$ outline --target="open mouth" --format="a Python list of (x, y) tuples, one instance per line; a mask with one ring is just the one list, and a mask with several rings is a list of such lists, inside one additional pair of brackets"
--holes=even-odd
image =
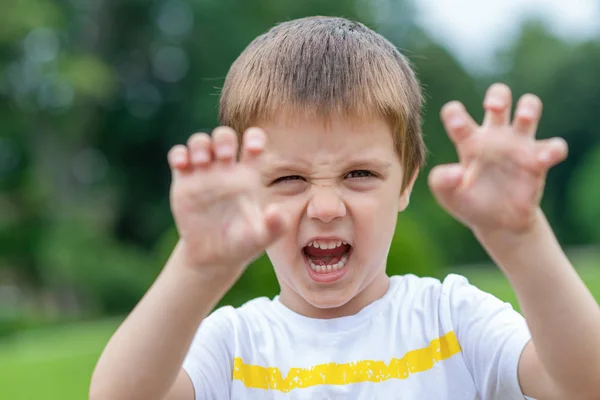
[(339, 279), (345, 272), (345, 267), (352, 252), (352, 246), (344, 241), (340, 240), (314, 240), (304, 247), (302, 251), (307, 263), (309, 274), (314, 280), (321, 281), (331, 281)]

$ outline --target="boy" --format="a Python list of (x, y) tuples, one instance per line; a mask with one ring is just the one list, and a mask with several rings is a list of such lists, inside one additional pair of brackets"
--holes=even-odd
[[(91, 383), (91, 399), (344, 399), (517, 399), (529, 396), (541, 399), (600, 399), (600, 309), (563, 253), (538, 206), (547, 170), (567, 157), (563, 140), (534, 141), (542, 104), (534, 95), (524, 95), (517, 104), (514, 120), (510, 123), (511, 93), (505, 85), (493, 85), (486, 94), (484, 123), (479, 127), (457, 101), (444, 106), (441, 116), (461, 163), (436, 167), (429, 176), (429, 185), (441, 205), (470, 228), (507, 277), (518, 296), (527, 322), (509, 306), (469, 285), (465, 279), (451, 274), (443, 281), (412, 276), (388, 277), (384, 268), (398, 213), (405, 209), (425, 152), (420, 130), (421, 91), (405, 58), (385, 39), (360, 24), (343, 19), (316, 17), (283, 23), (253, 41), (233, 65), (227, 76), (220, 105), (221, 126), (211, 134), (194, 134), (185, 146), (175, 146), (168, 156), (174, 174), (170, 202), (181, 239), (159, 278), (112, 338), (99, 361)], [(237, 309), (225, 307), (207, 315), (246, 267), (266, 248), (282, 290), (275, 299), (258, 298)], [(239, 147), (236, 132), (244, 133)]]

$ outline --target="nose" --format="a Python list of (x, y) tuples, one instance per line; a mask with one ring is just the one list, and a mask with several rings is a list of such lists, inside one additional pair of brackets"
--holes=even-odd
[(309, 218), (321, 221), (325, 223), (328, 223), (338, 218), (340, 218), (346, 215), (346, 208), (344, 203), (334, 189), (322, 188), (314, 192), (308, 204), (307, 210), (307, 214)]

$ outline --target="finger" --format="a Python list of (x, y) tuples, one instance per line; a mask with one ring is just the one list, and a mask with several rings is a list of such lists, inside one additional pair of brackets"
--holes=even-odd
[(277, 205), (272, 204), (266, 207), (264, 211), (259, 208), (256, 203), (251, 202), (244, 198), (240, 198), (239, 205), (242, 212), (246, 220), (250, 225), (246, 233), (247, 236), (243, 238), (244, 242), (258, 248), (262, 251), (280, 237), (287, 229), (289, 225), (287, 218), (282, 211)]
[(211, 140), (208, 134), (204, 133), (194, 133), (188, 140), (187, 144), (191, 157), (191, 164), (198, 167), (208, 166), (211, 162), (213, 157), (211, 149)]
[(540, 167), (546, 170), (556, 165), (565, 160), (568, 154), (568, 145), (564, 139), (560, 138), (553, 138), (542, 140), (536, 142), (536, 157)]
[(437, 197), (445, 198), (453, 192), (460, 186), (464, 176), (464, 168), (459, 164), (448, 164), (436, 166), (432, 169), (428, 177), (428, 182), (431, 189)]
[(182, 170), (188, 168), (190, 164), (190, 161), (188, 149), (183, 145), (177, 145), (172, 147), (168, 154), (168, 162), (171, 169), (176, 170)]
[(269, 245), (278, 239), (288, 228), (289, 224), (288, 219), (281, 209), (281, 208), (273, 204), (271, 204), (265, 209), (264, 220), (265, 225), (267, 229), (267, 235), (265, 239), (265, 246)]
[(216, 160), (222, 163), (232, 163), (235, 159), (238, 147), (238, 140), (237, 135), (234, 130), (228, 127), (223, 126), (215, 129), (212, 134), (213, 142), (213, 149)]
[(443, 105), (440, 115), (445, 128), (451, 140), (457, 145), (470, 137), (474, 133), (478, 126), (468, 113), (463, 104), (457, 101), (453, 101)]
[(542, 111), (542, 103), (538, 96), (531, 94), (524, 94), (519, 100), (516, 108), (513, 126), (515, 133), (531, 137), (535, 136)]
[[(236, 243), (237, 247), (240, 252), (253, 252), (260, 247), (264, 237), (266, 236), (264, 223), (262, 219), (262, 214), (257, 204), (246, 197), (246, 196), (242, 195), (237, 197), (237, 202), (241, 215), (237, 224), (233, 224), (231, 234), (232, 243)], [(261, 248), (260, 250), (265, 250)]]
[(483, 105), (485, 110), (484, 122), (483, 124), (487, 126), (500, 126), (507, 125), (510, 120), (510, 113), (512, 101), (512, 96), (510, 88), (506, 85), (501, 83), (491, 85), (486, 94)]
[(250, 162), (257, 157), (264, 151), (266, 140), (266, 135), (264, 131), (259, 128), (254, 127), (248, 129), (243, 136), (243, 146), (242, 150), (241, 159), (244, 162)]

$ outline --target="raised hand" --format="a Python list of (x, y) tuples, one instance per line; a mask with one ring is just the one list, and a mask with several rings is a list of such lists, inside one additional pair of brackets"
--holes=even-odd
[(460, 163), (437, 166), (430, 173), (429, 184), (437, 200), (450, 214), (474, 231), (495, 231), (500, 230), (518, 233), (526, 231), (530, 228), (539, 209), (547, 171), (553, 166), (564, 160), (567, 154), (567, 143), (559, 138), (536, 141), (535, 136), (542, 109), (542, 103), (538, 97), (528, 94), (521, 97), (516, 108), (514, 120), (510, 122), (512, 99), (510, 89), (501, 83), (490, 86), (484, 101), (485, 116), (481, 127), (475, 122), (460, 102), (450, 102), (442, 108), (441, 117), (447, 132), (458, 153)]
[(179, 145), (171, 149), (168, 158), (173, 174), (171, 190), (171, 207), (185, 253), (188, 260), (194, 267), (226, 274), (236, 274), (240, 272), (286, 229), (286, 220), (275, 206), (262, 207), (260, 200), (260, 179), (254, 164), (264, 149), (266, 137), (262, 130), (253, 127), (244, 134), (242, 151), (238, 162), (238, 141), (236, 133), (231, 128), (221, 127), (213, 131), (212, 138), (204, 133), (194, 134), (188, 141), (187, 146)]

